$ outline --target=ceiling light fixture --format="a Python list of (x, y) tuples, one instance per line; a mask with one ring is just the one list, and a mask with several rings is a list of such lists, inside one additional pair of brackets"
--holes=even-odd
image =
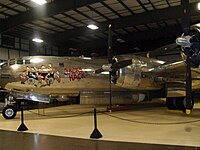
[(38, 38), (34, 38), (34, 39), (31, 40), (38, 43), (43, 43), (43, 40)]
[(116, 40), (121, 43), (124, 43), (125, 41), (123, 39), (119, 38)]
[(93, 24), (91, 24), (87, 26), (89, 28), (93, 30), (95, 30), (99, 28), (99, 27)]
[(40, 5), (42, 5), (48, 2), (45, 0), (30, 0)]
[(199, 11), (200, 9), (200, 2), (198, 2), (197, 7)]

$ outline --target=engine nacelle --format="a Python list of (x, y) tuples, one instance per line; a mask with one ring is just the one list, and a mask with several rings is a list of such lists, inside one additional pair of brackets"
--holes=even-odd
[(140, 94), (136, 94), (132, 95), (133, 104), (134, 103), (138, 103), (144, 101), (146, 96), (145, 94), (139, 93)]
[(141, 81), (141, 71), (142, 73), (141, 67), (134, 65), (130, 65), (132, 66), (129, 66), (125, 68), (123, 68), (118, 71), (118, 75), (117, 84), (122, 87), (127, 88), (138, 87)]
[(176, 43), (182, 47), (183, 57), (184, 61), (186, 57), (185, 54), (186, 56), (186, 50), (187, 52), (187, 53), (190, 57), (190, 61), (191, 67), (195, 68), (199, 67), (200, 63), (200, 28), (198, 24), (191, 26), (190, 30), (187, 36), (184, 36), (184, 34), (180, 37), (176, 39)]

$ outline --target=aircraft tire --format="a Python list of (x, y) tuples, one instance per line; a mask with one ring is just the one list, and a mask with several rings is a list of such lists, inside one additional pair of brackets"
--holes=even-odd
[(166, 100), (166, 105), (169, 110), (176, 110), (177, 109), (176, 102), (176, 98), (172, 97), (167, 97)]
[[(166, 105), (169, 110), (183, 110), (181, 111), (186, 112), (186, 98), (184, 97), (169, 97), (171, 98), (167, 98), (166, 101)], [(190, 108), (188, 109), (192, 110), (194, 105), (194, 100), (192, 97), (192, 102)]]
[(6, 119), (11, 119), (15, 118), (15, 117), (17, 113), (17, 112), (16, 108), (13, 106), (8, 106), (4, 107), (4, 108), (2, 112), (3, 117)]
[[(183, 109), (182, 109), (185, 114), (186, 112), (186, 96), (184, 99), (183, 97), (182, 106)], [(194, 105), (194, 100), (192, 96), (190, 107), (189, 110), (192, 110)]]

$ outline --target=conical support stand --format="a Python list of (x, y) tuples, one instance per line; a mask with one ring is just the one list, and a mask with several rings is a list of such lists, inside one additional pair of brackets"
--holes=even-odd
[(102, 137), (102, 135), (98, 129), (96, 128), (95, 128), (92, 133), (90, 137), (91, 138), (93, 138), (98, 139)]
[(97, 128), (97, 120), (96, 113), (96, 109), (94, 109), (94, 124), (95, 128), (90, 136), (90, 138), (93, 138), (98, 139), (102, 137), (102, 134), (100, 132)]
[(23, 112), (23, 108), (21, 108), (21, 124), (17, 130), (18, 131), (27, 131), (28, 129), (24, 123), (24, 117)]

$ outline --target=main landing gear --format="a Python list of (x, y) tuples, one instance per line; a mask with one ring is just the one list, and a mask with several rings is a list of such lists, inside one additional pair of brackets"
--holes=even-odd
[(189, 110), (187, 107), (186, 109), (186, 97), (167, 97), (166, 101), (166, 105), (169, 110), (180, 110), (187, 114), (191, 114), (190, 113), (193, 108), (194, 104), (194, 100), (192, 97), (190, 106)]

